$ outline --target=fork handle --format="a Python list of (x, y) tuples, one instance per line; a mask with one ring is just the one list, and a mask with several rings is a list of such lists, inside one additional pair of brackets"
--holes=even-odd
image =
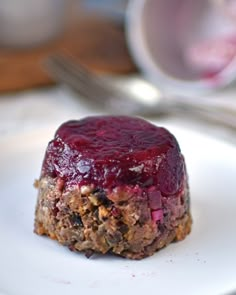
[(177, 98), (176, 99), (172, 99), (168, 101), (165, 100), (155, 106), (151, 107), (148, 111), (145, 109), (143, 113), (140, 109), (139, 115), (150, 117), (151, 116), (155, 116), (156, 114), (160, 115), (160, 109), (162, 109), (163, 115), (182, 115), (195, 118), (200, 119), (208, 123), (215, 124), (230, 130), (236, 132), (236, 112), (231, 109), (224, 107), (217, 106), (213, 106), (209, 104), (203, 104), (186, 101), (181, 99)]

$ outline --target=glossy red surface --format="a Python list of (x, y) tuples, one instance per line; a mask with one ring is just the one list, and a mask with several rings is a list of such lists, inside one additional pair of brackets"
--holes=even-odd
[(52, 177), (58, 177), (64, 180), (65, 186), (93, 184), (96, 187), (101, 187), (104, 189), (111, 189), (118, 186), (127, 185), (137, 185), (143, 188), (151, 188), (151, 195), (155, 195), (159, 191), (165, 195), (172, 195), (179, 191), (181, 188), (185, 174), (184, 160), (182, 156), (177, 142), (174, 136), (165, 129), (156, 126), (142, 119), (138, 118), (122, 116), (100, 116), (96, 117), (88, 117), (82, 120), (66, 122), (58, 129), (53, 140), (49, 143), (44, 160), (42, 171), (42, 175), (48, 175)]

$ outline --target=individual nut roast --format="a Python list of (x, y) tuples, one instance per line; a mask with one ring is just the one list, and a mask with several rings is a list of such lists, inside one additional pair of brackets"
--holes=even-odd
[(35, 215), (35, 232), (40, 235), (46, 235), (75, 251), (82, 251), (89, 257), (95, 252), (104, 254), (109, 252), (132, 259), (140, 259), (153, 255), (156, 251), (172, 242), (184, 239), (191, 229), (192, 221), (190, 211), (190, 204), (188, 183), (185, 162), (176, 139), (170, 132), (163, 128), (158, 127), (140, 118), (124, 116), (97, 116), (63, 123), (57, 131), (54, 138), (48, 145), (42, 167), (40, 179), (35, 183), (38, 190), (38, 197)]

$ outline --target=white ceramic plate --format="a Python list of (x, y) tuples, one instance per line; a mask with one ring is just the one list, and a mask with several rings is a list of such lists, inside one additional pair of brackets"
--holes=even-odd
[(76, 294), (97, 295), (114, 294), (169, 294), (233, 294), (236, 289), (236, 148), (227, 144), (188, 130), (169, 126), (170, 130), (177, 136), (186, 158), (190, 179), (192, 202), (192, 211), (194, 222), (192, 232), (184, 241), (171, 245), (149, 258), (139, 261), (133, 261), (111, 256), (98, 256), (88, 259), (81, 254), (72, 253), (66, 248), (47, 238), (38, 236), (33, 233), (34, 208), (36, 200), (36, 191), (32, 186), (34, 179), (38, 177), (43, 156), (48, 140), (52, 138), (53, 131), (41, 132), (9, 138), (0, 143), (0, 251), (0, 295), (45, 295), (52, 294), (61, 295)]

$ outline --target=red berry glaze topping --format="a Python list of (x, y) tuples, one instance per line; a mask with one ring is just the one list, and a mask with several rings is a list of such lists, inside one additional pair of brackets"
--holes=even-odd
[[(101, 187), (107, 189), (111, 189), (118, 186), (129, 185), (137, 185), (143, 188), (151, 188), (155, 185), (155, 190), (159, 191), (164, 195), (172, 195), (177, 193), (181, 188), (185, 174), (185, 168), (183, 156), (181, 154), (179, 146), (174, 136), (165, 129), (161, 128), (149, 123), (142, 119), (138, 118), (123, 116), (99, 116), (95, 117), (88, 117), (82, 120), (66, 122), (58, 129), (53, 140), (49, 143), (45, 157), (42, 170), (42, 176), (46, 175), (63, 179), (66, 188), (72, 185), (80, 185), (92, 184), (96, 187)], [(155, 194), (152, 188), (151, 194)]]

